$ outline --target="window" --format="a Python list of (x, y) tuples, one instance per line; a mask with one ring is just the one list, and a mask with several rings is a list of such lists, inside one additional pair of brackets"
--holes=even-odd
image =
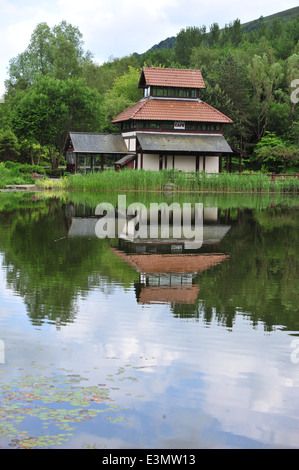
[(197, 129), (197, 124), (195, 123), (186, 123), (186, 130), (191, 131), (196, 131)]
[(126, 121), (121, 124), (121, 128), (123, 131), (127, 130), (131, 130), (136, 128), (136, 124), (134, 120), (130, 120)]
[[(154, 97), (167, 97), (186, 98), (190, 98), (194, 99), (197, 98), (197, 89), (180, 88), (172, 87), (153, 87), (152, 93)], [(144, 96), (149, 96), (149, 92), (147, 95)]]
[(160, 125), (159, 122), (152, 121), (152, 123), (150, 120), (149, 124), (149, 128), (152, 129), (160, 129)]
[(160, 129), (160, 123), (157, 121), (140, 121), (139, 124), (139, 129)]
[(173, 130), (174, 128), (174, 122), (170, 121), (168, 122), (163, 122), (162, 125), (162, 129), (165, 130)]
[(218, 124), (202, 124), (200, 127), (201, 130), (203, 131), (207, 131), (211, 132), (214, 131), (219, 132), (220, 130), (220, 125)]
[(67, 164), (75, 164), (75, 154), (71, 151), (67, 151), (66, 154), (66, 158)]

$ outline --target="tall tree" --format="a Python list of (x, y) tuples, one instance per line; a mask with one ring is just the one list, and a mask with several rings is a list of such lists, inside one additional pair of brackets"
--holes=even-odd
[(255, 113), (256, 125), (255, 130), (259, 141), (262, 138), (267, 128), (269, 116), (270, 106), (274, 99), (274, 92), (279, 86), (283, 78), (283, 70), (280, 64), (274, 60), (273, 55), (269, 56), (265, 54), (261, 56), (255, 55), (248, 67), (249, 76), (252, 86), (253, 95), (252, 96), (252, 106), (253, 117)]
[(82, 79), (71, 79), (61, 80), (49, 77), (43, 77), (37, 81), (21, 99), (14, 109), (12, 121), (14, 131), (19, 138), (33, 139), (41, 145), (49, 148), (51, 156), (53, 170), (57, 168), (62, 158), (65, 147), (67, 135), (71, 131), (101, 131), (104, 127), (106, 122), (101, 97), (95, 90), (91, 90)]
[(261, 140), (256, 147), (256, 152), (257, 156), (267, 163), (269, 169), (273, 172), (273, 169), (277, 169), (277, 162), (283, 162), (283, 172), (286, 173), (287, 163), (298, 162), (299, 155), (299, 151), (298, 146), (290, 143), (283, 140), (274, 133), (266, 132), (265, 136)]
[(198, 47), (205, 40), (206, 36), (206, 27), (202, 26), (201, 28), (195, 27), (187, 27), (186, 29), (182, 29), (179, 33), (176, 38), (175, 49), (175, 57), (178, 62), (183, 66), (189, 66), (191, 54), (193, 47)]
[(19, 145), (16, 137), (14, 133), (10, 130), (5, 130), (0, 132), (0, 161), (7, 161), (9, 160), (16, 161), (18, 156), (19, 156)]
[(220, 29), (218, 23), (213, 23), (210, 27), (209, 33), (208, 36), (208, 42), (210, 46), (214, 46), (218, 44), (219, 43), (220, 33)]
[(16, 89), (26, 89), (34, 83), (39, 77), (50, 75), (57, 78), (64, 78), (78, 76), (82, 75), (82, 65), (86, 62), (90, 61), (91, 57), (90, 51), (84, 52), (83, 47), (82, 35), (78, 28), (72, 26), (64, 21), (52, 28), (52, 29), (45, 23), (38, 24), (31, 37), (30, 42), (26, 50), (15, 58), (11, 59), (9, 67), (9, 78), (6, 82), (6, 89), (11, 93)]
[[(119, 77), (116, 77), (114, 81), (113, 87), (105, 93), (104, 98), (104, 103), (106, 108), (108, 120), (110, 121), (127, 108), (142, 98), (142, 91), (138, 87), (138, 83), (140, 76), (141, 69), (130, 67), (128, 71)], [(115, 130), (115, 126), (110, 123), (107, 130)]]

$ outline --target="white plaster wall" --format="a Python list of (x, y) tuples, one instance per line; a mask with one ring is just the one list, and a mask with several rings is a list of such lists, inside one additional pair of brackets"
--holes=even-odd
[(205, 172), (208, 173), (218, 173), (219, 171), (219, 157), (212, 157), (208, 156), (210, 157), (206, 157), (205, 166)]
[(168, 155), (167, 158), (167, 169), (173, 169), (173, 157), (172, 155)]
[[(159, 169), (159, 155), (155, 154), (143, 154), (143, 169), (148, 170), (158, 171)], [(138, 168), (141, 168), (140, 163), (140, 155), (139, 157), (139, 164)]]
[[(175, 168), (176, 168), (182, 171), (196, 171), (196, 156), (183, 156), (175, 155)], [(159, 154), (143, 154), (143, 169), (148, 170), (159, 171)], [(219, 173), (219, 157), (205, 157), (205, 173)], [(173, 156), (168, 154), (167, 159), (167, 169), (173, 169)], [(199, 171), (203, 171), (204, 167), (204, 157), (201, 156), (199, 160)], [(138, 169), (142, 168), (141, 167), (141, 156), (142, 155), (138, 154)], [(165, 157), (163, 154), (163, 170), (165, 167)]]
[[(122, 136), (124, 138), (127, 148), (129, 152), (135, 152), (136, 150), (136, 132), (125, 132), (127, 133), (123, 133)], [(130, 137), (132, 138), (129, 138)]]
[(134, 139), (125, 139), (125, 142), (129, 152), (135, 152), (136, 148), (136, 140)]
[(214, 222), (218, 220), (218, 209), (217, 207), (213, 208), (209, 208), (205, 207), (204, 210), (204, 221), (214, 221)]
[(176, 168), (183, 171), (195, 171), (196, 169), (196, 160), (195, 156), (182, 156), (176, 155), (175, 158), (175, 168)]

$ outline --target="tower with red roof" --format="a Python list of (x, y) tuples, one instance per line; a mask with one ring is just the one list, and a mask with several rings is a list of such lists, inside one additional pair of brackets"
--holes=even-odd
[(138, 85), (143, 91), (143, 98), (138, 102), (118, 115), (112, 122), (119, 124), (122, 136), (127, 146), (128, 154), (115, 163), (119, 167), (129, 166), (136, 169), (158, 170), (175, 168), (184, 171), (204, 171), (208, 173), (221, 172), (222, 164), (222, 157), (232, 154), (232, 149), (223, 136), (223, 126), (233, 122), (230, 118), (200, 99), (200, 91), (206, 87), (200, 70), (182, 69), (171, 69), (151, 67), (143, 67)]

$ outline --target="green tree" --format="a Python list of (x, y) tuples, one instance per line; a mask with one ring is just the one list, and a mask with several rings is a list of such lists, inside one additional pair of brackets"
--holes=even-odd
[[(104, 103), (106, 108), (108, 121), (110, 121), (127, 108), (132, 105), (139, 101), (142, 97), (142, 90), (138, 89), (138, 84), (141, 70), (130, 66), (128, 71), (119, 77), (117, 77), (114, 81), (113, 87), (105, 93), (104, 98)], [(107, 130), (115, 130), (115, 127), (113, 125), (109, 125)]]
[(213, 47), (214, 46), (215, 46), (219, 43), (220, 35), (220, 29), (218, 23), (213, 23), (210, 27), (208, 37), (208, 44)]
[(20, 54), (15, 58), (11, 59), (9, 66), (9, 78), (6, 82), (6, 87), (8, 92), (12, 93), (17, 89), (25, 89), (32, 85), (36, 80), (42, 76), (50, 75), (57, 78), (66, 78), (82, 75), (82, 68), (84, 63), (90, 61), (91, 57), (90, 51), (84, 52), (83, 47), (82, 35), (78, 28), (74, 27), (63, 20), (59, 25), (54, 26), (52, 29), (45, 23), (38, 24), (32, 34), (29, 45), (24, 52)]
[(202, 42), (205, 41), (206, 35), (206, 27), (202, 26), (201, 28), (195, 27), (187, 27), (186, 29), (182, 29), (179, 33), (176, 38), (175, 49), (175, 57), (178, 62), (183, 66), (189, 66), (191, 53), (194, 47), (199, 47)]
[[(218, 64), (221, 60), (222, 56), (220, 48), (216, 48), (206, 47), (203, 43), (198, 47), (193, 47), (190, 57), (190, 67), (193, 68), (200, 69), (203, 75), (208, 77), (209, 81), (211, 81), (211, 78), (214, 78), (215, 74)], [(218, 81), (218, 75), (215, 80)]]
[(251, 82), (253, 94), (252, 97), (252, 108), (253, 118), (256, 122), (255, 131), (259, 141), (264, 135), (268, 125), (270, 106), (274, 99), (274, 93), (278, 88), (283, 78), (283, 70), (281, 65), (275, 61), (272, 55), (263, 54), (262, 56), (256, 55), (253, 58), (251, 63), (248, 67), (249, 78)]
[(16, 161), (19, 155), (19, 145), (18, 140), (15, 134), (10, 130), (5, 130), (0, 132), (0, 161)]
[(129, 71), (120, 76), (115, 78), (113, 86), (111, 91), (115, 93), (119, 96), (122, 96), (134, 103), (138, 101), (142, 98), (143, 94), (141, 89), (138, 89), (138, 83), (140, 78), (141, 68), (136, 68), (129, 66)]
[(225, 58), (221, 63), (219, 67), (219, 84), (233, 103), (236, 108), (238, 108), (239, 113), (245, 116), (247, 108), (249, 97), (248, 98), (249, 81), (247, 76), (245, 67), (233, 54), (229, 52)]
[[(89, 87), (97, 90), (100, 94), (104, 94), (113, 87), (114, 82), (117, 77), (119, 77), (128, 72), (130, 67), (137, 68), (141, 66), (138, 59), (134, 54), (131, 56), (124, 57), (121, 59), (115, 58), (108, 61), (101, 65), (99, 65), (94, 62), (90, 60), (83, 63), (82, 67), (82, 71), (83, 77), (86, 81)], [(143, 61), (140, 62), (143, 64)]]
[(243, 38), (243, 33), (240, 20), (238, 19), (236, 19), (230, 26), (230, 39), (232, 43), (234, 46), (238, 46), (241, 42)]
[(23, 139), (20, 143), (19, 149), (20, 153), (18, 160), (21, 163), (29, 164), (38, 166), (41, 164), (45, 164), (49, 165), (50, 161), (47, 148), (42, 148), (40, 144), (33, 140)]
[(151, 50), (144, 54), (140, 58), (140, 63), (142, 64), (146, 63), (148, 66), (155, 67), (160, 67), (162, 66), (168, 68), (175, 68), (178, 64), (175, 63), (175, 53), (173, 48), (164, 47), (160, 49), (155, 50)]
[(282, 22), (280, 18), (275, 18), (272, 23), (269, 29), (269, 36), (271, 39), (275, 39), (280, 38), (283, 32), (283, 26)]
[(297, 145), (293, 145), (288, 142), (284, 141), (274, 133), (267, 132), (265, 135), (257, 145), (256, 148), (256, 152), (257, 156), (265, 162), (268, 167), (269, 171), (277, 171), (279, 168), (279, 162), (283, 162), (283, 171), (285, 174), (288, 163), (297, 162), (299, 158), (299, 150)]
[(51, 154), (52, 168), (56, 169), (59, 165), (61, 161), (65, 147), (67, 136), (70, 131), (101, 131), (105, 126), (105, 115), (101, 97), (95, 90), (91, 90), (82, 79), (71, 79), (61, 80), (49, 77), (43, 77), (37, 81), (21, 99), (15, 107), (12, 120), (14, 130), (17, 136), (21, 139), (35, 140), (42, 146), (48, 147)]

